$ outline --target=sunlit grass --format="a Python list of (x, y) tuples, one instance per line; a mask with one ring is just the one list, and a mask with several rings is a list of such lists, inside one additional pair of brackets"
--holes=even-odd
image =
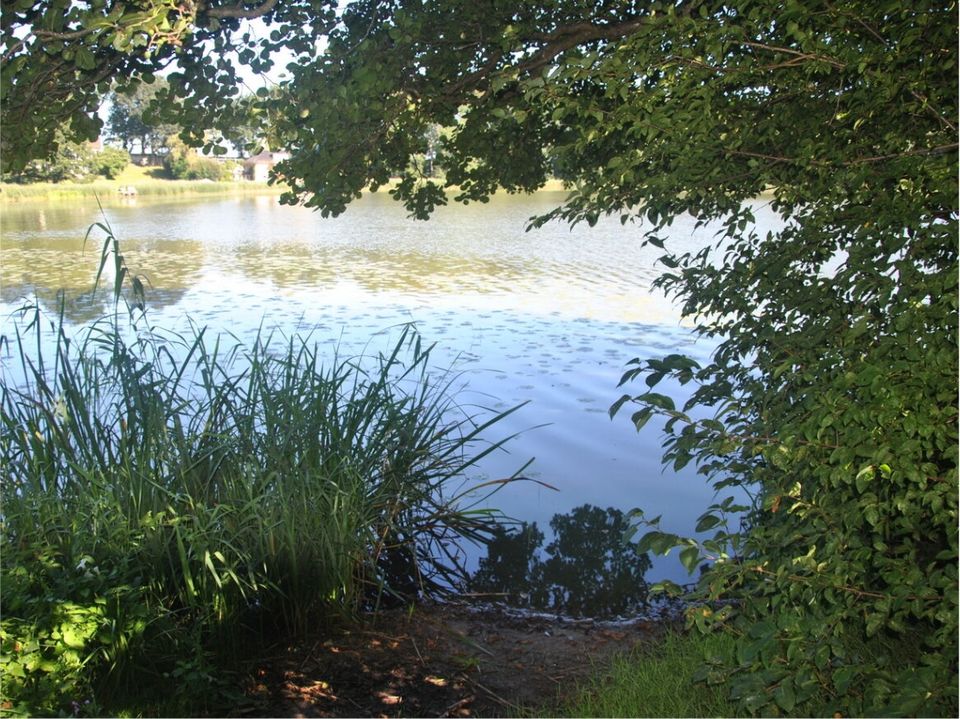
[[(130, 164), (115, 180), (99, 179), (87, 182), (35, 183), (24, 184), (12, 183), (0, 183), (0, 204), (7, 202), (53, 201), (66, 202), (90, 199), (96, 197), (102, 199), (118, 196), (120, 187), (134, 186), (138, 197), (151, 198), (198, 195), (203, 196), (269, 194), (278, 195), (287, 189), (283, 184), (270, 185), (248, 181), (232, 182), (215, 182), (199, 180), (172, 180), (162, 177), (162, 168), (141, 166)], [(560, 180), (548, 180), (542, 191), (559, 191), (564, 189)], [(390, 181), (379, 190), (386, 193), (396, 182)]]

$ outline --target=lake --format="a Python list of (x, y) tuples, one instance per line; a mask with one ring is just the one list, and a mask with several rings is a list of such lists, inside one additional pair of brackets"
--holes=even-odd
[[(106, 307), (81, 298), (94, 281), (103, 234), (95, 231), (83, 248), (89, 225), (106, 220), (115, 231), (130, 270), (147, 278), (147, 302), (153, 325), (183, 331), (190, 321), (248, 340), (261, 328), (308, 334), (343, 357), (387, 348), (403, 323), (413, 322), (426, 343), (437, 343), (433, 358), (439, 370), (457, 370), (460, 403), (499, 410), (529, 402), (488, 434), (492, 441), (517, 432), (521, 435), (481, 464), (478, 477), (504, 477), (534, 457), (526, 475), (554, 487), (556, 491), (531, 482), (508, 486), (489, 501), (509, 515), (548, 528), (550, 517), (585, 503), (628, 510), (639, 506), (651, 517), (662, 513), (664, 530), (689, 534), (714, 494), (692, 465), (677, 473), (660, 467), (662, 428), (654, 421), (637, 433), (626, 410), (611, 421), (607, 408), (623, 393), (616, 386), (628, 360), (679, 352), (706, 363), (715, 345), (697, 338), (681, 320), (676, 304), (651, 288), (662, 250), (641, 246), (643, 228), (608, 217), (592, 228), (556, 223), (525, 233), (528, 218), (558, 206), (565, 194), (544, 192), (529, 196), (497, 196), (491, 203), (443, 208), (428, 222), (413, 221), (385, 193), (367, 195), (337, 219), (325, 219), (306, 209), (280, 206), (275, 196), (179, 201), (109, 200), (101, 212), (95, 203), (6, 205), (2, 211), (0, 258), (0, 333), (11, 335), (14, 309), (35, 298), (52, 310), (58, 289), (67, 290), (67, 316), (74, 324), (92, 320)], [(670, 240), (678, 251), (697, 250), (712, 240), (712, 231), (696, 230), (691, 220), (673, 225)], [(656, 559), (648, 578), (690, 581), (675, 558)], [(683, 388), (665, 383), (658, 390), (683, 400)]]

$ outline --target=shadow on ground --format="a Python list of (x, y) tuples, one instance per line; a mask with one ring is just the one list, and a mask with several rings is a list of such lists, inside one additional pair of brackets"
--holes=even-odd
[(565, 619), (456, 604), (424, 605), (413, 611), (389, 610), (335, 639), (303, 639), (258, 662), (246, 691), (247, 701), (234, 712), (239, 716), (350, 717), (448, 716), (453, 717), (516, 715), (525, 712), (543, 715), (577, 687), (579, 682), (603, 669), (615, 655), (656, 640), (666, 625), (663, 621), (641, 619), (622, 622)]

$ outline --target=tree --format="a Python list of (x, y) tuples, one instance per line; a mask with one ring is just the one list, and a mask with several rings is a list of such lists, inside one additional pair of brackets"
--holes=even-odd
[[(157, 73), (176, 65), (177, 71), (167, 76), (172, 88), (160, 100), (163, 110), (155, 121), (180, 123), (184, 140), (202, 144), (206, 129), (232, 126), (234, 118), (230, 98), (240, 92), (239, 66), (260, 74), (274, 66), (270, 55), (281, 46), (295, 57), (313, 56), (321, 35), (334, 21), (335, 0), (211, 0), (203, 3), (192, 0), (14, 0), (4, 5), (0, 34), (0, 159), (4, 172), (21, 170), (30, 160), (50, 158), (56, 151), (55, 129), (64, 127), (71, 141), (95, 140), (103, 125), (96, 112), (114, 82), (121, 92), (154, 79)], [(267, 34), (247, 27), (251, 19), (259, 19), (269, 30)]]
[(32, 160), (21, 172), (5, 175), (4, 180), (16, 182), (36, 182), (91, 181), (97, 174), (114, 180), (129, 163), (130, 158), (127, 152), (118, 148), (107, 148), (97, 151), (87, 143), (68, 142), (62, 133), (57, 132), (58, 151), (52, 158), (45, 160)]
[(93, 158), (93, 165), (95, 172), (109, 179), (116, 179), (127, 166), (130, 162), (130, 156), (127, 151), (119, 148), (111, 147), (106, 147), (99, 152), (94, 154)]
[[(485, 201), (495, 189), (534, 190), (555, 167), (570, 181), (571, 197), (549, 217), (590, 222), (609, 212), (648, 225), (647, 242), (664, 249), (662, 285), (719, 345), (705, 368), (679, 356), (636, 361), (624, 381), (644, 378), (650, 391), (625, 394), (611, 412), (636, 404), (636, 425), (663, 414), (669, 434), (666, 459), (677, 467), (695, 460), (718, 487), (741, 486), (756, 493), (745, 533), (718, 531), (729, 501), (704, 514), (700, 527), (718, 534), (703, 543), (653, 531), (643, 543), (661, 552), (679, 544), (685, 565), (714, 564), (701, 583), (706, 597), (736, 599), (723, 610), (697, 613), (699, 624), (726, 623), (742, 637), (727, 676), (744, 709), (756, 712), (955, 713), (957, 702), (957, 6), (952, 1), (855, 0), (620, 1), (427, 0), (417, 3), (359, 0), (335, 18), (327, 5), (300, 2), (205, 6), (190, 16), (166, 11), (180, 45), (125, 29), (104, 29), (51, 1), (14, 15), (2, 31), (10, 68), (4, 75), (4, 163), (19, 163), (45, 150), (45, 118), (68, 115), (82, 132), (98, 77), (123, 71), (135, 81), (177, 56), (166, 106), (197, 120), (184, 138), (199, 143), (203, 127), (224, 126), (235, 77), (227, 50), (257, 69), (277, 46), (288, 44), (295, 58), (276, 129), (291, 158), (277, 167), (292, 187), (284, 199), (338, 215), (366, 187), (401, 177), (392, 194), (420, 218), (447, 201)], [(664, 230), (686, 213), (718, 229), (715, 244), (692, 256), (672, 253)], [(668, 374), (696, 386), (690, 405), (679, 409), (652, 389)], [(756, 231), (749, 200), (764, 192), (781, 220), (779, 230)], [(25, 103), (37, 78), (62, 89), (77, 85), (77, 101), (51, 91), (49, 108)], [(259, 13), (274, 31), (262, 42), (239, 34), (242, 13)], [(416, 160), (427, 151), (427, 129), (444, 127), (430, 178)], [(133, 36), (154, 55), (130, 55), (108, 43)], [(42, 30), (54, 5), (67, 20)], [(326, 52), (316, 53), (316, 40), (327, 33)], [(18, 24), (34, 33), (19, 42)]]
[[(448, 201), (484, 201), (497, 188), (519, 191), (538, 188), (554, 165), (571, 181), (571, 197), (549, 217), (593, 223), (602, 213), (648, 224), (647, 242), (664, 249), (659, 285), (678, 297), (700, 332), (719, 341), (713, 360), (704, 368), (681, 356), (636, 361), (624, 381), (644, 379), (650, 391), (626, 393), (611, 412), (633, 405), (638, 428), (658, 413), (666, 419), (667, 461), (677, 468), (694, 460), (719, 489), (737, 485), (755, 494), (745, 533), (721, 531), (731, 501), (720, 501), (699, 523), (716, 535), (704, 543), (652, 530), (642, 545), (662, 552), (676, 546), (691, 571), (707, 560), (714, 566), (700, 581), (704, 599), (735, 599), (716, 612), (707, 604), (692, 618), (705, 628), (724, 622), (741, 636), (725, 677), (745, 710), (764, 713), (951, 714), (957, 707), (957, 15), (955, 2), (649, 2), (482, 3), (441, 0), (389, 7), (371, 1), (350, 4), (318, 62), (294, 68), (283, 134), (296, 153), (277, 168), (293, 187), (287, 197), (335, 216), (365, 187), (401, 177), (392, 194), (419, 218)], [(717, 229), (715, 245), (690, 256), (671, 252), (665, 230), (687, 213)], [(427, 178), (413, 159), (425, 151), (425, 129), (436, 124), (451, 129), (436, 155), (439, 178)], [(749, 200), (766, 192), (782, 226), (768, 233), (756, 231)], [(686, 408), (651, 390), (668, 374), (696, 387)]]
[(152, 104), (158, 92), (167, 88), (168, 83), (163, 78), (157, 78), (153, 84), (140, 84), (128, 89), (126, 93), (114, 92), (110, 94), (111, 106), (108, 118), (108, 124), (111, 138), (120, 141), (123, 147), (130, 153), (137, 147), (142, 154), (158, 154), (166, 150), (166, 139), (179, 131), (174, 124), (154, 124), (148, 121)]
[(276, 131), (276, 125), (279, 115), (279, 108), (283, 107), (289, 99), (286, 89), (275, 87), (259, 94), (245, 93), (233, 99), (233, 107), (235, 120), (230, 127), (219, 127), (221, 137), (233, 145), (242, 156), (249, 156), (270, 148), (279, 149), (282, 145)]

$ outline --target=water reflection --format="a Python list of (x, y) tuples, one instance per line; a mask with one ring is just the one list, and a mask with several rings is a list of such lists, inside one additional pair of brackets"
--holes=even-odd
[[(428, 224), (406, 219), (401, 208), (382, 195), (370, 195), (341, 218), (324, 221), (307, 209), (278, 207), (275, 197), (237, 198), (196, 203), (172, 202), (106, 207), (103, 218), (95, 206), (11, 207), (4, 209), (2, 282), (5, 302), (20, 288), (85, 289), (93, 276), (82, 246), (87, 225), (107, 219), (120, 237), (128, 265), (159, 290), (196, 286), (200, 273), (239, 274), (247, 281), (265, 282), (279, 289), (305, 289), (344, 282), (371, 293), (385, 293), (491, 301), (499, 308), (592, 317), (676, 322), (675, 309), (661, 297), (649, 292), (658, 250), (640, 247), (641, 232), (636, 228), (621, 228), (618, 222), (592, 229), (550, 225), (527, 234), (524, 230), (528, 217), (551, 208), (562, 197), (547, 192), (532, 199), (506, 197), (490, 206), (445, 208)], [(96, 254), (98, 239), (96, 232), (85, 249)]]
[(469, 581), (470, 591), (504, 601), (511, 606), (544, 610), (577, 616), (603, 617), (633, 615), (647, 606), (648, 590), (644, 574), (651, 566), (650, 558), (622, 538), (629, 525), (620, 509), (582, 505), (569, 513), (555, 515), (550, 522), (554, 539), (547, 545), (545, 561), (539, 551), (545, 537), (535, 524), (522, 523), (517, 530), (498, 530), (487, 546), (487, 554)]
[[(12, 335), (8, 315), (26, 297), (53, 308), (59, 289), (67, 290), (67, 319), (78, 324), (98, 315), (102, 306), (85, 299), (95, 275), (102, 234), (94, 233), (84, 250), (83, 239), (89, 225), (106, 219), (118, 235), (129, 270), (145, 277), (152, 324), (176, 332), (193, 322), (248, 340), (261, 328), (309, 334), (343, 356), (363, 353), (379, 342), (388, 345), (395, 326), (413, 321), (427, 342), (439, 343), (434, 356), (438, 366), (459, 372), (460, 402), (502, 409), (526, 401), (530, 403), (500, 428), (501, 436), (521, 432), (507, 452), (492, 453), (477, 470), (491, 477), (507, 476), (530, 456), (537, 457), (531, 472), (560, 491), (554, 492), (531, 485), (505, 488), (492, 502), (512, 516), (547, 527), (552, 516), (584, 504), (625, 509), (640, 506), (651, 515), (664, 514), (663, 531), (689, 533), (713, 495), (692, 467), (667, 475), (659, 464), (661, 438), (654, 422), (637, 435), (625, 412), (612, 423), (605, 411), (618, 396), (617, 383), (628, 360), (680, 352), (706, 362), (713, 346), (697, 339), (683, 326), (675, 305), (651, 288), (661, 250), (641, 246), (642, 228), (602, 219), (595, 228), (554, 224), (526, 233), (527, 220), (556, 206), (563, 194), (541, 193), (532, 197), (497, 197), (491, 204), (444, 208), (427, 224), (406, 219), (403, 209), (384, 195), (367, 196), (340, 218), (325, 220), (305, 209), (279, 206), (275, 197), (154, 202), (141, 197), (134, 206), (110, 201), (102, 216), (95, 202), (3, 208), (0, 278), (0, 334)], [(696, 230), (691, 222), (676, 222), (670, 242), (680, 251), (696, 251), (712, 238), (710, 230)], [(686, 581), (675, 559), (655, 560), (652, 576)], [(687, 389), (665, 383), (663, 389), (681, 403)]]

